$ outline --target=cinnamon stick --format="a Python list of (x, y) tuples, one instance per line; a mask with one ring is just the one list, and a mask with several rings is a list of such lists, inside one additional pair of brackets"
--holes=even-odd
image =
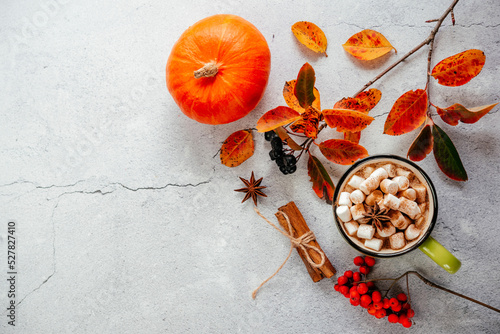
[[(283, 213), (287, 215), (292, 226), (293, 237), (297, 238), (310, 231), (308, 226), (300, 211), (293, 201), (279, 208), (277, 213), (275, 214), (281, 226), (288, 232), (288, 224), (283, 214)], [(313, 281), (317, 282), (323, 279), (332, 277), (337, 272), (325, 254), (324, 254), (325, 260), (324, 265), (316, 269), (307, 261), (305, 251), (300, 248), (296, 248), (299, 255), (303, 261), (310, 276)], [(321, 263), (321, 255), (309, 248), (307, 251), (311, 259), (316, 263)], [(324, 253), (316, 240), (312, 240), (308, 244), (316, 247)]]

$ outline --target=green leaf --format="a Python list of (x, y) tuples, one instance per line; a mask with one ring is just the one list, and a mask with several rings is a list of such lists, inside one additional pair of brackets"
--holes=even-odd
[(321, 162), (317, 158), (313, 156), (309, 152), (308, 167), (308, 175), (310, 176), (310, 180), (313, 184), (312, 187), (317, 196), (322, 199), (325, 199), (328, 204), (332, 204), (335, 187), (328, 173)]
[(468, 178), (458, 153), (449, 136), (440, 128), (435, 123), (432, 127), (432, 134), (434, 139), (433, 148), (434, 156), (439, 167), (445, 175), (454, 180), (459, 181), (466, 181)]
[(310, 106), (311, 106), (316, 97), (315, 98), (314, 92), (315, 76), (315, 72), (313, 68), (309, 63), (305, 63), (301, 68), (298, 74), (296, 82), (294, 89), (294, 94), (298, 101), (300, 106), (305, 109)]

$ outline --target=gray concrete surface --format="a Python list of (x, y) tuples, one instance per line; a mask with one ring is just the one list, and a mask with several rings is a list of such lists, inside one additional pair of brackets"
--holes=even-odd
[[(439, 17), (452, 1), (213, 1), (112, 1), (29, 0), (3, 2), (0, 14), (0, 163), (0, 292), (0, 333), (401, 333), (405, 329), (374, 318), (333, 291), (331, 279), (313, 284), (296, 252), (279, 274), (262, 289), (255, 301), (250, 293), (282, 263), (290, 243), (256, 216), (249, 201), (240, 205), (241, 195), (232, 190), (242, 186), (237, 176), (248, 178), (252, 170), (263, 179), (268, 197), (260, 201), (259, 209), (270, 218), (278, 207), (294, 199), (333, 264), (341, 272), (352, 268), (352, 258), (357, 255), (341, 238), (333, 224), (331, 209), (312, 193), (304, 159), (298, 163), (298, 172), (284, 177), (268, 159), (269, 145), (260, 134), (255, 136), (256, 154), (241, 166), (231, 169), (221, 165), (216, 154), (223, 140), (234, 131), (253, 126), (264, 112), (284, 103), (281, 93), (285, 81), (293, 79), (304, 62), (314, 65), (323, 107), (329, 107), (342, 97), (352, 95), (380, 71), (425, 39), (434, 25), (424, 21)], [(417, 270), (435, 282), (499, 308), (500, 170), (500, 121), (497, 108), (474, 125), (448, 126), (435, 118), (454, 141), (469, 175), (469, 181), (461, 184), (447, 179), (439, 170), (432, 156), (419, 163), (434, 181), (439, 196), (440, 212), (433, 236), (455, 253), (464, 265), (453, 277), (435, 265), (419, 250), (399, 258), (380, 261), (372, 277), (394, 277), (408, 270)], [(216, 13), (239, 14), (256, 25), (267, 39), (272, 53), (272, 70), (265, 96), (253, 113), (234, 123), (217, 127), (199, 124), (182, 115), (165, 88), (164, 68), (172, 45), (186, 28), (198, 20)], [(433, 63), (467, 49), (478, 48), (487, 54), (483, 71), (466, 86), (450, 88), (431, 82), (431, 102), (443, 107), (457, 102), (469, 107), (499, 102), (500, 3), (495, 0), (461, 1), (455, 9), (456, 26), (447, 18), (436, 39)], [(415, 313), (413, 333), (499, 333), (500, 315), (483, 307), (410, 280)], [(382, 135), (384, 120), (395, 100), (405, 91), (424, 87), (427, 51), (421, 50), (373, 86), (384, 93), (380, 103), (371, 113), (376, 119), (365, 132), (361, 142), (371, 154), (390, 153), (404, 156), (416, 133), (395, 137)], [(345, 54), (341, 46), (351, 35), (367, 27), (382, 32), (399, 51), (374, 62), (362, 63)], [(7, 325), (7, 221), (17, 222), (16, 327)], [(290, 30), (293, 22), (311, 20), (326, 31), (329, 58), (316, 55), (297, 43)], [(322, 159), (336, 183), (346, 167), (331, 164)], [(340, 137), (332, 130), (323, 132), (321, 138)]]

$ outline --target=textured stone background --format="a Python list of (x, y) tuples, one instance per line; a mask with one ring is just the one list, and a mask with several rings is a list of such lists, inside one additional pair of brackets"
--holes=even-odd
[[(30, 0), (4, 2), (0, 15), (0, 162), (1, 261), (0, 266), (0, 333), (373, 333), (400, 333), (404, 328), (373, 318), (334, 292), (331, 280), (313, 284), (296, 252), (280, 273), (262, 289), (255, 301), (249, 294), (282, 263), (290, 243), (256, 216), (249, 202), (240, 205), (241, 195), (232, 191), (242, 186), (237, 176), (249, 177), (252, 170), (264, 180), (268, 196), (259, 203), (263, 213), (271, 218), (278, 207), (294, 199), (334, 265), (341, 272), (352, 268), (352, 258), (358, 254), (343, 241), (334, 227), (330, 209), (312, 193), (304, 159), (293, 176), (283, 176), (268, 158), (269, 144), (256, 134), (256, 155), (233, 170), (221, 165), (217, 153), (222, 141), (233, 131), (252, 126), (264, 112), (284, 103), (281, 93), (284, 82), (295, 77), (301, 65), (307, 61), (314, 66), (324, 108), (345, 96), (352, 95), (384, 68), (425, 39), (434, 25), (424, 21), (439, 17), (452, 1), (261, 1), (111, 1)], [(447, 179), (439, 170), (432, 156), (420, 163), (433, 180), (439, 195), (440, 212), (433, 236), (456, 254), (463, 264), (459, 273), (450, 276), (418, 250), (401, 258), (380, 261), (372, 277), (394, 277), (408, 270), (417, 270), (435, 282), (500, 308), (499, 226), (500, 122), (498, 107), (474, 125), (449, 126), (436, 119), (454, 141), (469, 175), (469, 181), (461, 184)], [(165, 88), (164, 69), (171, 47), (185, 29), (198, 20), (215, 13), (234, 13), (254, 23), (267, 39), (272, 53), (272, 70), (266, 94), (254, 112), (238, 122), (215, 127), (199, 124), (182, 115)], [(499, 102), (500, 1), (460, 1), (455, 10), (456, 26), (447, 18), (437, 36), (433, 63), (467, 49), (480, 48), (488, 56), (482, 73), (465, 86), (447, 89), (432, 82), (430, 99), (440, 107), (458, 103), (471, 107)], [(498, 333), (500, 314), (429, 287), (412, 278), (411, 289), (416, 315), (413, 333)], [(382, 100), (371, 113), (376, 119), (364, 134), (361, 142), (371, 154), (386, 153), (405, 155), (416, 133), (395, 137), (381, 135), (385, 118), (395, 100), (405, 91), (424, 87), (427, 51), (421, 50), (373, 86), (383, 92)], [(382, 32), (400, 52), (369, 63), (357, 62), (340, 47), (351, 35), (367, 27)], [(17, 221), (19, 271), (16, 328), (6, 325), (6, 224), (9, 219)], [(328, 58), (316, 55), (297, 43), (289, 26), (305, 19), (319, 24), (329, 39)], [(324, 162), (335, 183), (347, 168)], [(340, 136), (331, 131), (323, 131), (322, 138)]]

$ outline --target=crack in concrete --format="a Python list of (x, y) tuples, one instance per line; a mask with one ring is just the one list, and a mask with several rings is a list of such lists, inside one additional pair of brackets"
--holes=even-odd
[(54, 218), (55, 212), (59, 204), (59, 200), (55, 205), (52, 211), (51, 219), (52, 225), (53, 238), (52, 241), (53, 264), (52, 273), (40, 284), (34, 289), (25, 295), (17, 304), (18, 308), (24, 301), (24, 300), (32, 294), (37, 291), (51, 279), (56, 273), (56, 246), (55, 248), (56, 238), (55, 223)]

